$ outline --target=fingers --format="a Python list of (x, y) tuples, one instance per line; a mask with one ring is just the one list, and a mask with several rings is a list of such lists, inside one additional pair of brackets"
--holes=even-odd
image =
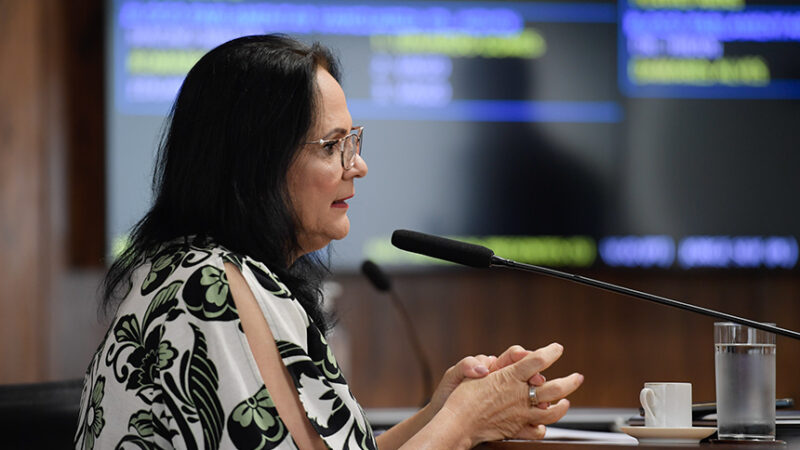
[(574, 373), (566, 377), (552, 380), (536, 388), (536, 396), (539, 403), (552, 402), (566, 397), (577, 389), (582, 383), (584, 379), (583, 375), (578, 373)]
[(545, 409), (536, 408), (532, 410), (532, 417), (530, 422), (533, 424), (541, 424), (545, 425), (554, 423), (561, 419), (568, 411), (570, 404), (569, 400), (565, 399), (561, 399), (556, 403)]
[(563, 353), (563, 346), (557, 343), (553, 343), (547, 346), (530, 353), (509, 367), (508, 368), (516, 379), (526, 382), (537, 373), (542, 371), (554, 363)]
[(534, 375), (528, 380), (528, 384), (532, 386), (539, 386), (543, 385), (546, 381), (546, 380), (545, 376), (539, 373), (538, 373)]
[(513, 345), (503, 352), (497, 359), (492, 367), (490, 367), (491, 371), (498, 370), (515, 363), (522, 359), (531, 352), (519, 345)]
[[(539, 373), (537, 373), (528, 380), (528, 384), (532, 386), (538, 387), (544, 385), (546, 381), (545, 376)], [(550, 402), (539, 402), (536, 406), (541, 409), (546, 409), (550, 406)]]
[(537, 410), (533, 418), (532, 422), (522, 428), (514, 437), (515, 439), (536, 440), (543, 439), (546, 434), (546, 429), (545, 424), (552, 424), (559, 420), (565, 415), (569, 408), (570, 404), (568, 400), (564, 399), (543, 411)]
[(530, 440), (539, 440), (544, 438), (546, 433), (546, 427), (541, 424), (537, 425), (528, 425), (523, 428), (513, 437), (517, 439)]
[(487, 368), (487, 373), (492, 371), (492, 367), (494, 366), (497, 359), (497, 357), (493, 355), (486, 356), (481, 354), (474, 357), (483, 364), (483, 366)]
[(556, 404), (551, 406), (545, 410), (535, 410), (531, 422), (514, 435), (514, 439), (536, 440), (543, 439), (546, 434), (546, 429), (545, 425), (554, 423), (561, 419), (568, 411), (570, 404), (568, 400), (563, 399)]
[(486, 375), (490, 372), (489, 368), (494, 364), (496, 357), (483, 355), (478, 355), (464, 358), (456, 364), (457, 373), (460, 375), (460, 379), (467, 378), (480, 378)]
[[(519, 361), (532, 352), (519, 345), (513, 345), (506, 350), (498, 357), (496, 359), (493, 364), (489, 366), (489, 370), (492, 372), (503, 368)], [(540, 386), (546, 382), (544, 375), (537, 373), (528, 380), (528, 383), (533, 386)]]

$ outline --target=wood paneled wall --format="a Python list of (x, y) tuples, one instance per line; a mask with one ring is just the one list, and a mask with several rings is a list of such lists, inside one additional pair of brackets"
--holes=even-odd
[(0, 297), (0, 382), (12, 382), (41, 377), (44, 372), (44, 331), (48, 324), (42, 321), (49, 278), (49, 226), (48, 179), (49, 155), (47, 147), (48, 113), (51, 106), (46, 98), (48, 53), (45, 49), (46, 39), (40, 31), (45, 30), (43, 13), (39, 2), (0, 0), (0, 118)]
[(66, 271), (77, 267), (100, 266), (104, 239), (103, 130), (103, 0), (85, 0), (65, 2), (57, 0), (0, 0), (0, 256), (0, 383), (38, 381), (48, 377), (48, 342), (52, 341), (52, 305), (66, 297), (53, 292), (53, 287)]
[(61, 20), (61, 37), (64, 47), (65, 60), (63, 64), (65, 141), (67, 151), (65, 160), (66, 208), (65, 214), (66, 264), (71, 268), (104, 268), (105, 244), (105, 75), (105, 41), (104, 29), (105, 9), (103, 0), (71, 0), (67, 2), (59, 1), (61, 11), (56, 13)]
[[(545, 374), (550, 377), (561, 376), (577, 371), (587, 376), (583, 387), (570, 398), (576, 406), (638, 406), (638, 393), (645, 381), (687, 381), (693, 383), (694, 401), (712, 401), (714, 397), (713, 319), (551, 278), (506, 271), (482, 271), (466, 269), (395, 275), (394, 285), (416, 323), (437, 377), (462, 357), (471, 354), (499, 354), (512, 343), (535, 349), (554, 341), (565, 345), (565, 355)], [(338, 277), (343, 292), (336, 302), (341, 326), (346, 330), (350, 349), (348, 380), (356, 397), (368, 407), (415, 405), (422, 396), (421, 377), (401, 324), (386, 295), (377, 293), (361, 276)], [(588, 276), (762, 321), (774, 321), (787, 328), (800, 329), (800, 278), (793, 274), (641, 272), (594, 272)], [(800, 341), (778, 337), (777, 396), (800, 398)]]

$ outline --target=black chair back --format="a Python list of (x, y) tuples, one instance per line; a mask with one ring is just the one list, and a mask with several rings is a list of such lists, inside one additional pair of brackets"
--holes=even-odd
[(0, 448), (17, 449), (64, 449), (73, 447), (72, 440), (78, 425), (82, 379), (53, 382), (28, 384), (0, 385)]

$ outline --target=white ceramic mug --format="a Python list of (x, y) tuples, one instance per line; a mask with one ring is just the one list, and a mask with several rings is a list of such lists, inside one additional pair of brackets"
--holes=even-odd
[(692, 424), (691, 406), (692, 402), (691, 383), (665, 382), (650, 382), (645, 384), (640, 393), (640, 402), (645, 411), (645, 426), (649, 427), (670, 428), (690, 428)]

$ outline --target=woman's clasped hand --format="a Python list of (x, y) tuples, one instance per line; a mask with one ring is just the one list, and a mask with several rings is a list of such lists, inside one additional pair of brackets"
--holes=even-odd
[[(446, 372), (428, 407), (438, 409), (435, 416), (426, 426), (438, 429), (440, 437), (433, 442), (429, 440), (416, 442), (414, 438), (407, 442), (410, 448), (436, 446), (451, 448), (469, 448), (481, 442), (511, 438), (524, 439), (540, 439), (544, 437), (546, 425), (557, 421), (566, 414), (570, 403), (565, 397), (576, 390), (583, 382), (583, 376), (577, 373), (548, 381), (541, 373), (559, 359), (564, 349), (560, 344), (554, 343), (534, 351), (529, 351), (519, 346), (512, 346), (498, 357), (480, 355), (465, 358)], [(531, 386), (535, 387), (537, 404), (532, 404), (529, 392)], [(428, 433), (420, 433), (419, 438)]]

